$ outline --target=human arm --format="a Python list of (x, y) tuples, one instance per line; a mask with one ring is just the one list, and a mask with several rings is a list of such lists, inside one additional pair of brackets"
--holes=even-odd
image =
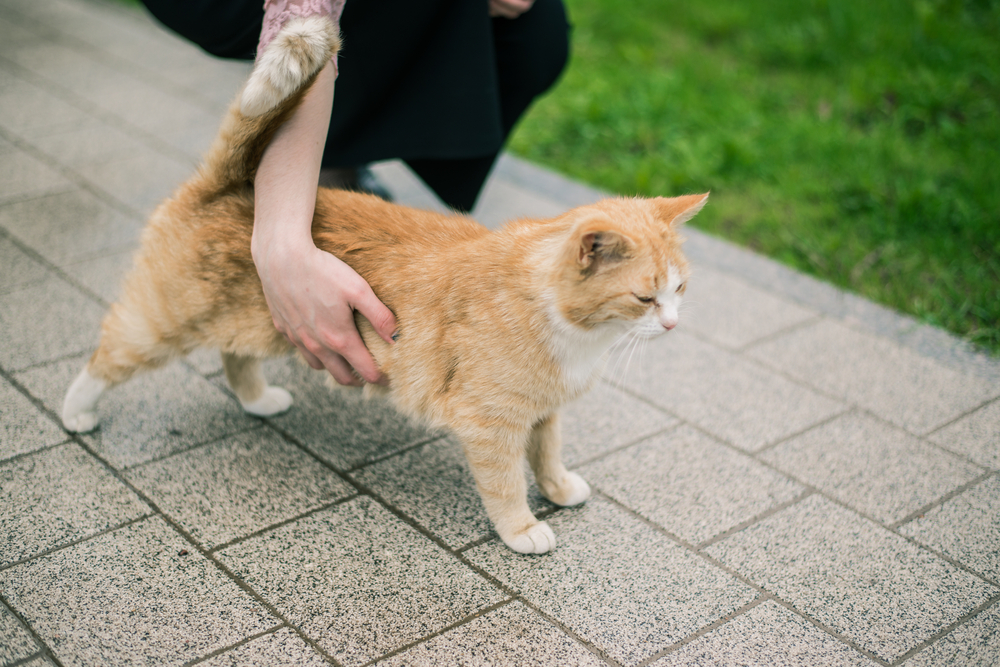
[(489, 15), (492, 17), (501, 17), (509, 19), (514, 19), (530, 9), (535, 0), (488, 0)]
[(326, 368), (339, 384), (356, 385), (359, 381), (351, 369), (355, 369), (365, 381), (373, 383), (383, 379), (355, 326), (353, 312), (357, 310), (370, 321), (379, 335), (391, 344), (396, 325), (394, 315), (376, 297), (367, 283), (345, 263), (314, 245), (311, 230), (320, 165), (332, 106), (336, 68), (332, 62), (326, 65), (294, 114), (278, 131), (263, 155), (255, 180), (255, 215), (251, 249), (275, 327), (299, 349), (310, 366), (316, 369)]

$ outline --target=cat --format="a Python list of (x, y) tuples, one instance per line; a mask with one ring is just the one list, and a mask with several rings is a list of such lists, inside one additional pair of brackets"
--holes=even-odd
[[(398, 342), (387, 345), (361, 315), (355, 318), (364, 341), (389, 384), (364, 386), (366, 394), (385, 393), (400, 411), (434, 427), (448, 428), (460, 439), (486, 511), (503, 542), (517, 553), (545, 553), (557, 544), (552, 530), (529, 511), (523, 461), (527, 457), (542, 495), (561, 507), (584, 503), (591, 489), (580, 476), (566, 469), (560, 459), (559, 408), (588, 390), (601, 370), (606, 351), (623, 336), (654, 337), (674, 328), (689, 274), (678, 229), (704, 206), (708, 194), (654, 199), (612, 198), (544, 220), (518, 220), (492, 232), (465, 215), (447, 215), (391, 204), (371, 195), (319, 188), (312, 231), (316, 245), (352, 265), (397, 317)], [(293, 113), (321, 68), (339, 49), (338, 34), (328, 18), (290, 20), (266, 51), (224, 119), (220, 133), (195, 175), (152, 213), (121, 295), (102, 321), (100, 345), (66, 394), (61, 417), (66, 430), (84, 432), (97, 427), (96, 403), (102, 392), (141, 371), (159, 367), (202, 346), (220, 349), (228, 383), (247, 413), (266, 417), (289, 409), (293, 397), (284, 389), (268, 385), (260, 369), (261, 359), (289, 353), (292, 345), (274, 328), (250, 251), (254, 214), (253, 180), (262, 152), (279, 126)]]

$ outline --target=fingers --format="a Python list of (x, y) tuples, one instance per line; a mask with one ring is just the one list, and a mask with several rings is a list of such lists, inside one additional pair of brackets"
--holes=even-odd
[(368, 320), (382, 339), (391, 345), (394, 343), (393, 336), (396, 331), (397, 324), (394, 315), (376, 296), (366, 282), (351, 305)]

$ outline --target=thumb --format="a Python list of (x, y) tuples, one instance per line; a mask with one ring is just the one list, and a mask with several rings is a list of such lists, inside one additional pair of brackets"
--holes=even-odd
[(381, 338), (391, 345), (395, 342), (392, 337), (396, 330), (397, 324), (394, 314), (377, 297), (369, 286), (362, 294), (360, 299), (353, 305), (372, 325)]

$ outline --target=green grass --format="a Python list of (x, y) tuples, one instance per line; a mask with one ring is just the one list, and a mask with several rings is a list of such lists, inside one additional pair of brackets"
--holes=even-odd
[(574, 55), (563, 81), (532, 110), (511, 139), (513, 152), (603, 188), (627, 194), (666, 195), (712, 190), (710, 204), (695, 220), (696, 225), (935, 325), (942, 326), (995, 353), (1000, 352), (1000, 0), (718, 0), (708, 3), (667, 0), (566, 0), (574, 27)]

